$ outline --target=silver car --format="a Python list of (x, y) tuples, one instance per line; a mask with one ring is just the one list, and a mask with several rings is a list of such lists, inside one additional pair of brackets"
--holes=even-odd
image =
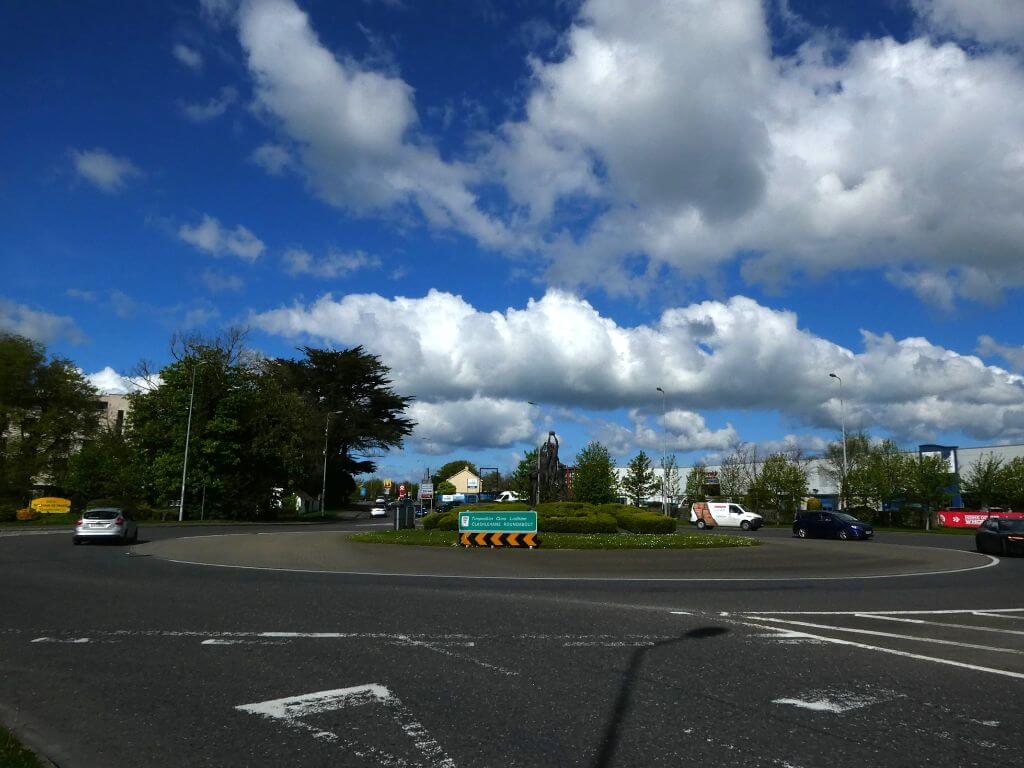
[(133, 543), (138, 540), (138, 527), (135, 521), (131, 519), (130, 513), (125, 509), (113, 507), (87, 509), (78, 521), (73, 536), (73, 543), (77, 545), (86, 540), (113, 540), (123, 543), (129, 542)]

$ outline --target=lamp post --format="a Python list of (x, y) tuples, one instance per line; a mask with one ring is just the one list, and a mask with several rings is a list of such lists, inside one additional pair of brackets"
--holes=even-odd
[(190, 434), (194, 400), (196, 376), (197, 369), (209, 361), (199, 361), (194, 364), (192, 370), (191, 385), (184, 452), (181, 490), (179, 502), (179, 522), (183, 522), (184, 518), (184, 503), (186, 484)]
[(341, 410), (327, 412), (325, 423), (325, 434), (323, 454), (323, 464), (322, 489), (320, 498), (321, 516), (325, 517), (325, 495), (326, 485), (327, 463), (328, 438), (330, 418), (334, 415), (341, 413)]
[(665, 422), (667, 414), (666, 398), (666, 394), (663, 388), (659, 386), (655, 389), (660, 392), (662, 396), (663, 413), (662, 436), (662, 480), (661, 484), (662, 488), (662, 505), (663, 515), (668, 515), (667, 502), (667, 484), (668, 480), (667, 473), (667, 426)]
[[(536, 471), (535, 500), (534, 502), (535, 506), (539, 505), (540, 489), (540, 449), (539, 446), (537, 450)], [(528, 404), (537, 408), (537, 404), (532, 401), (527, 401)]]
[(847, 444), (847, 438), (845, 420), (845, 408), (843, 394), (843, 387), (842, 378), (833, 372), (828, 375), (837, 380), (839, 384), (841, 419), (843, 446), (843, 474), (841, 488), (841, 496), (840, 500), (841, 508), (845, 508), (846, 486), (846, 482), (848, 471)]

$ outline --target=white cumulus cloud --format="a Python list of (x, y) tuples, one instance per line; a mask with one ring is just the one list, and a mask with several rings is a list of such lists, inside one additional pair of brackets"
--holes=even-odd
[(290, 275), (301, 275), (306, 274), (327, 279), (332, 279), (346, 276), (360, 270), (381, 267), (381, 260), (377, 257), (360, 251), (348, 252), (330, 251), (325, 256), (318, 258), (303, 249), (293, 248), (284, 252), (283, 261)]
[(227, 110), (238, 98), (238, 91), (232, 86), (224, 86), (217, 96), (212, 97), (204, 102), (194, 103), (180, 103), (181, 111), (190, 121), (198, 123), (211, 121), (223, 115)]
[(426, 453), (445, 453), (456, 447), (472, 448), (507, 447), (530, 440), (536, 432), (531, 413), (532, 407), (521, 401), (476, 396), (466, 399), (437, 402), (413, 401), (407, 414), (417, 423), (412, 438), (413, 446)]
[(127, 158), (114, 155), (99, 147), (87, 150), (72, 149), (70, 153), (75, 170), (84, 179), (102, 191), (108, 193), (115, 193), (124, 188), (129, 180), (142, 175), (141, 170)]
[(0, 331), (19, 335), (43, 343), (50, 343), (63, 340), (76, 344), (86, 341), (85, 334), (80, 330), (72, 318), (32, 308), (26, 305), (0, 297)]
[(524, 307), (497, 312), (480, 311), (458, 296), (434, 290), (423, 297), (387, 299), (377, 295), (323, 296), (308, 306), (296, 305), (252, 315), (251, 324), (273, 334), (345, 344), (362, 344), (385, 359), (401, 389), (431, 403), (464, 400), (474, 396), (603, 410), (638, 408), (652, 414), (660, 413), (659, 385), (665, 390), (669, 408), (682, 413), (665, 422), (682, 441), (729, 442), (735, 435), (730, 426), (714, 431), (686, 412), (717, 410), (777, 411), (810, 426), (836, 428), (841, 408), (831, 371), (843, 377), (847, 402), (847, 422), (853, 427), (877, 427), (902, 437), (926, 437), (954, 429), (983, 440), (1024, 436), (1024, 378), (916, 336), (903, 339), (863, 331), (861, 351), (846, 348), (801, 328), (795, 313), (771, 309), (742, 296), (666, 309), (655, 323), (627, 328), (598, 313), (589, 302), (555, 289)]
[(239, 35), (255, 85), (256, 104), (279, 122), (281, 128), (299, 148), (303, 166), (316, 193), (328, 203), (358, 212), (386, 211), (394, 207), (413, 204), (433, 226), (461, 230), (488, 246), (508, 245), (512, 240), (503, 224), (482, 212), (470, 187), (476, 172), (465, 164), (445, 162), (431, 145), (413, 139), (418, 117), (411, 87), (401, 78), (369, 69), (350, 59), (339, 59), (320, 42), (305, 13), (291, 0), (246, 0), (237, 13)]
[(249, 262), (255, 261), (265, 249), (264, 243), (246, 227), (238, 224), (233, 230), (223, 226), (217, 218), (204, 214), (201, 221), (194, 225), (181, 225), (178, 230), (179, 238), (200, 250), (218, 256), (230, 254)]
[(195, 71), (201, 70), (203, 66), (203, 58), (200, 52), (182, 43), (176, 43), (172, 49), (172, 53), (177, 60), (184, 66)]
[(933, 29), (960, 37), (988, 43), (1006, 43), (1017, 46), (1024, 45), (1024, 4), (1017, 0), (911, 0), (914, 7)]

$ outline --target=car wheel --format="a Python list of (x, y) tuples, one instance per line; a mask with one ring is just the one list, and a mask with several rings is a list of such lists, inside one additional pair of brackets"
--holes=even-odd
[(73, 538), (73, 544), (75, 545), (79, 545), (82, 543), (80, 538), (74, 537)]
[(807, 533), (806, 529), (802, 528), (798, 528), (796, 531), (796, 536), (803, 539), (807, 537)]
[(742, 521), (740, 526), (742, 530), (746, 531), (750, 531), (751, 526), (749, 521)]
[(696, 526), (698, 529), (703, 530), (706, 528), (706, 522), (702, 519), (697, 521)]
[(845, 529), (841, 529), (838, 534), (838, 538), (841, 540), (848, 540), (849, 536), (848, 532)]

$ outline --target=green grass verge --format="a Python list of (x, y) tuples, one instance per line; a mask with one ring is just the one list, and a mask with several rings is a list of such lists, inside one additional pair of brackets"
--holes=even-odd
[[(542, 549), (701, 549), (758, 546), (761, 542), (755, 539), (738, 536), (722, 536), (707, 534), (631, 534), (625, 533), (599, 534), (540, 533)], [(413, 530), (365, 532), (350, 535), (347, 540), (362, 543), (437, 546), (456, 546), (457, 532), (417, 529)]]
[(41, 768), (41, 764), (33, 753), (21, 745), (9, 731), (0, 726), (0, 765), (4, 768)]

